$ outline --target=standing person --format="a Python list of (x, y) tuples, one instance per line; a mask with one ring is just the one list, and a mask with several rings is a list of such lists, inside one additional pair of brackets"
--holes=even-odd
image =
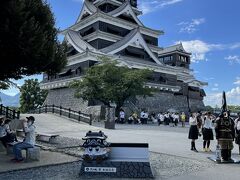
[(140, 118), (141, 124), (145, 124), (144, 123), (145, 112), (143, 110), (140, 114)]
[(198, 139), (198, 131), (197, 122), (197, 118), (195, 113), (192, 113), (190, 116), (189, 121), (190, 127), (189, 131), (189, 135), (188, 138), (192, 140), (191, 143), (191, 150), (197, 152), (198, 152), (195, 146), (195, 140)]
[(136, 112), (135, 111), (132, 115), (134, 120), (134, 124), (138, 124), (138, 116)]
[[(211, 117), (211, 113), (209, 111), (204, 118), (203, 125), (203, 131), (202, 129), (203, 137), (203, 150), (204, 152), (208, 152), (212, 151), (210, 149), (210, 141), (213, 140), (213, 120), (215, 120)], [(207, 149), (206, 147), (207, 144)]]
[(22, 156), (21, 150), (23, 149), (32, 148), (35, 146), (35, 131), (36, 127), (34, 125), (35, 118), (32, 116), (28, 117), (25, 118), (28, 120), (25, 120), (21, 123), (23, 123), (23, 129), (25, 133), (25, 140), (24, 138), (23, 142), (15, 144), (13, 147), (14, 159), (11, 161), (20, 162), (24, 160)]
[(163, 123), (164, 119), (164, 116), (160, 111), (157, 116), (158, 122), (158, 126), (159, 126)]
[(170, 113), (168, 111), (165, 115), (164, 122), (165, 120), (165, 125), (169, 125), (170, 121)]
[(239, 156), (240, 154), (240, 111), (238, 114), (238, 118), (235, 119), (235, 130), (236, 132), (235, 143), (238, 144), (239, 148)]
[(182, 127), (185, 127), (186, 117), (185, 113), (183, 111), (181, 115), (182, 116), (180, 116), (182, 124)]
[(128, 120), (128, 124), (132, 124), (134, 120), (133, 115), (132, 115), (130, 116), (129, 116)]
[(120, 109), (120, 114), (119, 112), (120, 119), (120, 123), (123, 124), (124, 124), (125, 120), (125, 113), (123, 109)]
[(178, 124), (180, 118), (178, 113), (175, 113), (174, 116), (174, 124), (177, 128)]
[(149, 117), (148, 112), (144, 111), (144, 124), (148, 124), (147, 123)]

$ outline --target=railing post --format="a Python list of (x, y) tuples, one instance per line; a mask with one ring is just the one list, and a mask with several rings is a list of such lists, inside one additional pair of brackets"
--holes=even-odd
[(45, 105), (45, 113), (47, 113), (47, 105)]
[(20, 111), (17, 111), (17, 119), (20, 119)]
[(10, 118), (8, 117), (9, 113), (9, 107), (6, 107), (6, 118)]
[(92, 114), (90, 114), (90, 118), (89, 125), (92, 125)]
[(54, 103), (52, 106), (52, 113), (54, 113)]
[(38, 113), (41, 114), (41, 108), (40, 106), (39, 111)]
[(3, 114), (3, 104), (1, 104), (0, 107), (0, 114)]
[(15, 116), (16, 112), (17, 111), (13, 110), (13, 117), (11, 118), (15, 119)]
[(68, 118), (70, 118), (71, 108), (69, 108), (69, 111)]
[(62, 106), (60, 106), (60, 113), (59, 111), (61, 117), (62, 113)]
[(80, 123), (81, 119), (81, 111), (78, 112), (79, 114), (78, 120)]

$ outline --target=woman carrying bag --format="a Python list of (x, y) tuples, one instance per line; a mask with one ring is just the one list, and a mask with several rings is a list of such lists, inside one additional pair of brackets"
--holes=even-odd
[(209, 111), (205, 117), (204, 116), (203, 129), (202, 131), (203, 135), (203, 150), (204, 152), (208, 152), (212, 151), (210, 149), (210, 141), (213, 140), (213, 117), (212, 119), (211, 114)]
[(195, 146), (195, 140), (198, 139), (199, 131), (198, 132), (197, 121), (197, 117), (195, 113), (192, 113), (189, 119), (189, 122), (190, 126), (188, 139), (189, 139), (193, 140), (191, 142), (191, 150), (197, 152), (198, 152)]

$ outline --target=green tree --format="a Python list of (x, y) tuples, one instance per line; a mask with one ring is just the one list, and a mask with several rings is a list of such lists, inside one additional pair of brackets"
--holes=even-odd
[(20, 111), (23, 113), (29, 112), (29, 111), (34, 109), (43, 104), (46, 98), (48, 92), (45, 90), (41, 90), (40, 87), (38, 80), (39, 79), (31, 79), (29, 80), (25, 80), (25, 82), (21, 88), (20, 89), (20, 94), (21, 92), (20, 99)]
[(213, 113), (214, 112), (214, 108), (208, 105), (209, 106), (205, 106), (205, 110)]
[(55, 27), (55, 20), (50, 8), (45, 0), (1, 0), (0, 13), (0, 57), (1, 61), (0, 72), (0, 88), (4, 88), (9, 87), (8, 81), (11, 79), (19, 79), (23, 76), (27, 76), (44, 72), (52, 75), (60, 71), (66, 64), (66, 46), (58, 41), (57, 36), (58, 31)]
[(144, 85), (147, 80), (147, 77), (151, 76), (152, 71), (148, 70), (143, 70), (131, 69), (127, 67), (119, 67), (117, 62), (110, 59), (104, 56), (105, 57), (99, 57), (101, 63), (88, 69), (85, 76), (81, 80), (72, 82), (69, 87), (75, 88), (75, 96), (84, 100), (90, 101), (93, 100), (97, 100), (103, 103), (106, 107), (111, 107), (111, 103), (116, 103), (116, 113), (118, 113), (120, 109), (124, 104), (127, 99), (131, 97), (136, 97), (137, 95), (146, 96), (151, 96), (154, 91), (153, 89), (145, 87)]

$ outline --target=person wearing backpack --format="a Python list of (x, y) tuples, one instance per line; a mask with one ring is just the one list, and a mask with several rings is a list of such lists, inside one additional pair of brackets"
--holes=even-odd
[(236, 130), (235, 142), (239, 147), (239, 156), (240, 154), (240, 111), (238, 114), (238, 118), (235, 119), (235, 132)]

